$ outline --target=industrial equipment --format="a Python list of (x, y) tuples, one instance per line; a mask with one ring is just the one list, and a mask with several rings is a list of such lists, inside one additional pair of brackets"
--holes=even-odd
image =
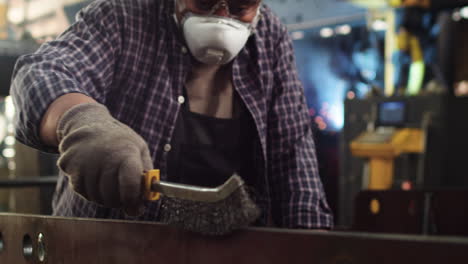
[[(371, 177), (379, 179), (377, 184), (384, 184), (384, 188), (371, 186), (371, 189), (402, 189), (402, 183), (410, 183), (412, 189), (468, 188), (467, 168), (468, 160), (466, 153), (468, 146), (468, 123), (461, 120), (464, 113), (468, 113), (468, 97), (457, 97), (447, 94), (430, 94), (420, 96), (387, 98), (383, 97), (376, 97), (365, 99), (345, 100), (345, 122), (342, 138), (342, 172), (339, 184), (340, 195), (339, 210), (341, 225), (350, 226), (353, 218), (353, 201), (360, 191), (368, 189)], [(388, 107), (388, 103), (392, 107), (398, 106), (404, 108), (397, 111), (392, 112), (387, 116), (378, 116), (379, 108)], [(391, 157), (386, 159), (376, 154), (382, 150)], [(374, 165), (366, 165), (368, 157), (374, 157)], [(366, 145), (362, 142), (372, 141), (374, 143)], [(381, 175), (375, 174), (376, 168)], [(352, 155), (353, 151), (360, 156)], [(402, 142), (411, 142), (409, 145)], [(361, 157), (366, 153), (366, 158)], [(371, 146), (377, 147), (372, 150)]]
[(393, 184), (394, 164), (396, 158), (402, 154), (407, 153), (423, 153), (424, 149), (424, 138), (425, 131), (421, 128), (413, 128), (403, 127), (406, 121), (405, 115), (406, 113), (406, 104), (402, 101), (386, 101), (377, 104), (377, 117), (376, 121), (377, 129), (363, 131), (356, 139), (351, 142), (351, 151), (354, 156), (369, 158), (370, 167), (368, 189), (373, 190), (383, 190), (392, 188)]

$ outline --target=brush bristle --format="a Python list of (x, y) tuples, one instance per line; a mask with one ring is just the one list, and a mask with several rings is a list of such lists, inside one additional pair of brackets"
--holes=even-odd
[(176, 226), (182, 229), (207, 235), (222, 235), (227, 234), (235, 230), (246, 227), (253, 223), (260, 215), (260, 211), (257, 205), (253, 202), (245, 188), (245, 186), (241, 186), (233, 192), (230, 196), (223, 200), (214, 203), (200, 202), (185, 200), (163, 196), (160, 214), (161, 221), (168, 224)]

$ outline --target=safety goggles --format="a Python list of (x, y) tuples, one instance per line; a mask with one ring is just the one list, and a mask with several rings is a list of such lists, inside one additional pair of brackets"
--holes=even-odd
[(221, 8), (224, 8), (228, 13), (230, 17), (235, 18), (241, 18), (250, 13), (255, 11), (255, 9), (259, 4), (263, 0), (187, 0), (191, 1), (198, 10), (207, 14), (213, 14)]

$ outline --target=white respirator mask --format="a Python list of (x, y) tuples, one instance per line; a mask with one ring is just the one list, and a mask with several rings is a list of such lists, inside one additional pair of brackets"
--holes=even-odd
[(232, 61), (240, 52), (244, 48), (256, 25), (259, 19), (260, 8), (258, 8), (257, 14), (252, 23), (245, 23), (235, 19), (211, 15), (199, 15), (187, 12), (180, 23), (184, 34), (185, 40), (192, 55), (199, 61), (205, 64), (214, 65), (214, 64), (223, 65)]

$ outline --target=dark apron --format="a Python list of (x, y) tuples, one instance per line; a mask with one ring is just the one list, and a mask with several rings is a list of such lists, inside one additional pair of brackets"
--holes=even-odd
[(224, 183), (229, 177), (235, 173), (239, 174), (247, 183), (251, 182), (254, 172), (252, 147), (254, 140), (253, 120), (250, 119), (247, 111), (244, 106), (240, 107), (239, 112), (234, 118), (228, 119), (217, 118), (196, 113), (190, 111), (188, 96), (186, 96), (186, 102), (182, 107), (179, 113), (171, 143), (172, 147), (168, 157), (168, 162), (167, 173), (169, 181), (193, 185), (208, 187), (215, 187)]

